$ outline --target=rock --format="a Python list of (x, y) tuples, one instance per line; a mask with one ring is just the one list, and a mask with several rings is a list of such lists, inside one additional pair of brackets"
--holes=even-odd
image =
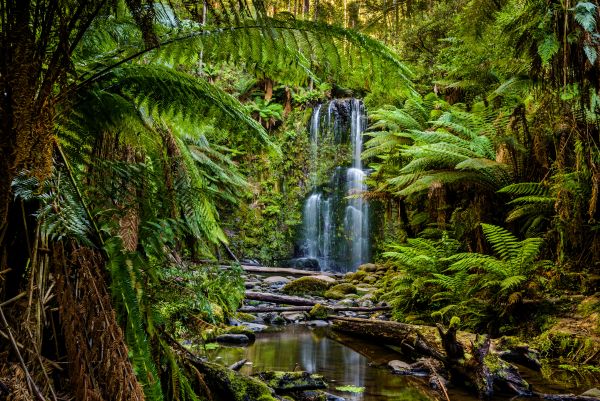
[(283, 312), (282, 311), (281, 316), (285, 321), (292, 322), (297, 322), (303, 320), (305, 320), (305, 314), (302, 312)]
[(359, 270), (367, 272), (373, 272), (377, 271), (377, 265), (376, 265), (372, 263), (368, 263), (360, 266), (359, 265)]
[(324, 294), (324, 297), (330, 299), (337, 300), (342, 299), (346, 296), (343, 293), (336, 291), (329, 289), (331, 290), (327, 290)]
[(259, 285), (260, 285), (260, 282), (258, 281), (249, 281), (245, 282), (245, 287), (246, 289), (250, 289), (254, 288)]
[(264, 279), (263, 282), (271, 285), (276, 284), (285, 284), (289, 282), (290, 282), (290, 280), (284, 277), (280, 276), (271, 276)]
[(262, 372), (257, 375), (258, 378), (272, 388), (277, 392), (286, 391), (298, 391), (324, 389), (328, 387), (322, 376), (309, 373), (305, 371), (295, 372), (267, 371), (269, 372)]
[(282, 316), (278, 315), (276, 315), (271, 321), (272, 324), (277, 325), (282, 325), (286, 323), (286, 321)]
[(314, 319), (326, 319), (331, 312), (331, 309), (328, 308), (319, 303), (318, 303), (309, 311), (309, 316)]
[(342, 397), (337, 396), (329, 393), (325, 393), (326, 399), (328, 401), (346, 401), (346, 399)]
[(366, 300), (359, 302), (359, 304), (362, 307), (372, 307), (374, 305), (372, 301), (370, 300)]
[(443, 391), (443, 389), (447, 388), (449, 384), (447, 379), (439, 375), (435, 374), (429, 378), (429, 384), (431, 388), (437, 391)]
[(393, 373), (398, 374), (405, 375), (409, 375), (412, 373), (412, 369), (411, 365), (405, 362), (398, 360), (393, 360), (388, 362), (388, 366), (392, 369)]
[[(302, 277), (286, 284), (285, 285), (282, 290), (285, 294), (292, 295), (303, 295), (307, 294), (312, 295), (321, 295), (331, 286), (331, 281), (327, 281), (330, 280), (336, 281), (330, 277), (326, 276), (322, 276), (318, 276)], [(325, 277), (329, 280), (322, 279), (322, 277)]]
[(372, 284), (373, 284), (378, 281), (378, 278), (376, 276), (372, 275), (367, 275), (369, 276), (364, 277), (362, 281), (365, 283)]
[(357, 302), (351, 299), (345, 299), (338, 301), (335, 306), (352, 307), (357, 306)]
[(347, 283), (340, 283), (330, 288), (330, 291), (337, 291), (343, 294), (354, 294), (357, 292), (357, 288), (353, 284)]
[(581, 394), (581, 396), (585, 396), (590, 397), (600, 398), (600, 389), (596, 388), (592, 388)]
[(327, 283), (332, 284), (336, 283), (337, 281), (335, 278), (327, 275), (313, 275), (315, 276), (310, 276), (315, 279), (321, 280)]
[(306, 324), (307, 325), (311, 327), (325, 327), (330, 325), (331, 324), (327, 321), (323, 320), (309, 320), (311, 321), (307, 321)]
[(294, 259), (286, 261), (288, 262), (283, 263), (283, 267), (288, 267), (293, 268), (310, 271), (320, 271), (319, 261), (314, 258), (298, 258)]
[(223, 334), (216, 337), (216, 341), (220, 343), (221, 343), (244, 344), (249, 343), (250, 339), (247, 335), (243, 334)]
[(267, 329), (268, 327), (267, 325), (255, 323), (247, 322), (243, 322), (239, 325), (246, 327), (245, 328), (249, 329), (254, 332), (261, 332)]

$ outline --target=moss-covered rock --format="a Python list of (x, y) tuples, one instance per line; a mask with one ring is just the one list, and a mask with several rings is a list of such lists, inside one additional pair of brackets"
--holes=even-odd
[(301, 391), (308, 390), (324, 389), (328, 387), (322, 376), (308, 373), (304, 371), (296, 372), (269, 371), (267, 372), (258, 373), (257, 377), (277, 392)]
[(205, 377), (205, 381), (211, 392), (214, 399), (220, 399), (234, 401), (245, 401), (249, 400), (258, 401), (278, 401), (279, 398), (275, 396), (274, 391), (264, 383), (256, 378), (244, 375), (214, 363), (206, 362), (196, 366)]
[(241, 312), (237, 312), (236, 316), (238, 320), (245, 322), (253, 322), (257, 320), (257, 318), (255, 315), (247, 313)]
[(219, 334), (239, 334), (246, 335), (249, 339), (250, 341), (254, 341), (256, 337), (254, 332), (250, 329), (244, 326), (229, 326), (221, 330)]
[(331, 312), (331, 309), (327, 308), (327, 307), (322, 305), (318, 303), (310, 310), (309, 315), (312, 319), (326, 319)]
[(356, 286), (350, 283), (340, 283), (330, 288), (330, 290), (340, 292), (344, 294), (356, 293), (358, 291), (357, 290)]
[(339, 300), (344, 298), (346, 296), (343, 293), (336, 291), (330, 289), (325, 292), (323, 296), (326, 298), (330, 299)]
[(327, 289), (329, 288), (331, 284), (323, 280), (317, 278), (311, 277), (303, 277), (290, 282), (285, 285), (282, 290), (285, 294), (292, 295), (315, 295), (322, 296)]

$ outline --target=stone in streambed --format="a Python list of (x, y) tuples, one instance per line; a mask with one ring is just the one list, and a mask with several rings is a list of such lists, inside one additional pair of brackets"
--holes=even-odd
[(282, 311), (281, 316), (285, 321), (293, 323), (296, 322), (301, 321), (306, 319), (306, 315), (302, 312), (283, 312)]
[(325, 319), (329, 316), (328, 315), (332, 313), (332, 310), (321, 304), (317, 303), (309, 312), (309, 316), (314, 319)]
[(216, 341), (220, 343), (241, 344), (246, 344), (250, 342), (251, 341), (249, 337), (247, 335), (243, 334), (223, 334), (216, 337)]
[(271, 276), (269, 277), (268, 277), (263, 280), (265, 284), (266, 283), (271, 285), (278, 284), (285, 284), (291, 281), (288, 278), (280, 276)]
[(272, 388), (277, 392), (285, 392), (311, 390), (324, 389), (328, 387), (321, 375), (311, 374), (305, 371), (295, 372), (270, 371), (260, 373), (256, 376)]
[(411, 365), (405, 362), (398, 360), (393, 360), (388, 362), (388, 366), (392, 369), (393, 373), (403, 375), (409, 375), (412, 373), (412, 369)]
[(332, 282), (322, 279), (322, 277), (331, 278), (327, 276), (312, 276), (310, 277), (304, 277), (300, 278), (288, 283), (283, 287), (282, 292), (289, 295), (322, 295), (330, 286)]
[(600, 389), (596, 388), (593, 388), (581, 394), (581, 396), (591, 397), (600, 398)]

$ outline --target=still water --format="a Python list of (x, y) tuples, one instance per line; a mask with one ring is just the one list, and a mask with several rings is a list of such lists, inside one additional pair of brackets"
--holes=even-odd
[[(362, 340), (332, 332), (326, 328), (310, 328), (300, 325), (292, 325), (279, 328), (275, 331), (258, 334), (255, 342), (247, 347), (230, 347), (222, 346), (216, 349), (205, 351), (208, 358), (227, 366), (245, 358), (249, 362), (241, 369), (242, 373), (251, 374), (271, 370), (287, 371), (302, 370), (323, 375), (329, 384), (329, 392), (353, 401), (421, 401), (441, 399), (431, 391), (425, 378), (401, 376), (392, 374), (386, 366), (391, 359), (399, 359), (396, 353), (384, 345), (373, 344)], [(581, 392), (584, 388), (562, 384), (558, 385), (543, 380), (537, 372), (521, 369), (521, 373), (534, 387), (536, 391), (552, 393)], [(479, 399), (460, 389), (450, 388), (449, 393), (451, 401), (475, 401)], [(364, 387), (364, 393), (353, 393), (336, 390), (335, 388), (348, 385)], [(510, 395), (497, 395), (494, 400), (513, 400)]]

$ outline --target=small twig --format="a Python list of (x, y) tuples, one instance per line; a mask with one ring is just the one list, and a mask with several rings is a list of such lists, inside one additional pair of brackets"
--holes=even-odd
[(28, 294), (26, 293), (28, 292), (23, 292), (8, 300), (1, 303), (0, 302), (0, 307), (5, 306), (11, 303), (16, 301), (21, 298)]

